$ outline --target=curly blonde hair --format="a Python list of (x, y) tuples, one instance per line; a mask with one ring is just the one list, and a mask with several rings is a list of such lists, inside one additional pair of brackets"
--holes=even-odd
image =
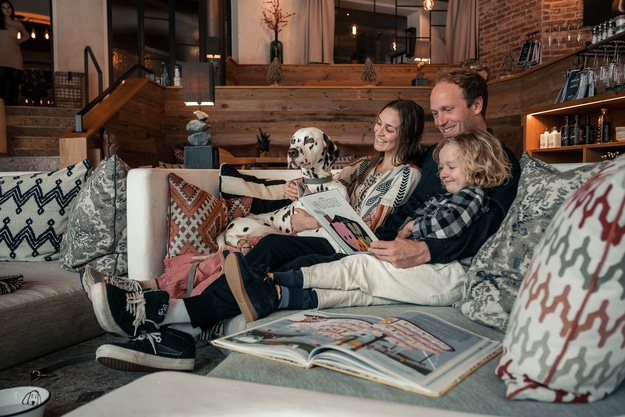
[(433, 154), (434, 160), (439, 164), (439, 154), (443, 146), (450, 144), (456, 144), (459, 148), (458, 155), (464, 165), (464, 169), (467, 176), (467, 181), (471, 184), (485, 188), (492, 188), (501, 185), (506, 181), (512, 177), (511, 172), (511, 164), (505, 151), (500, 141), (488, 132), (481, 130), (476, 130), (471, 132), (459, 134), (451, 137), (445, 138), (437, 144)]

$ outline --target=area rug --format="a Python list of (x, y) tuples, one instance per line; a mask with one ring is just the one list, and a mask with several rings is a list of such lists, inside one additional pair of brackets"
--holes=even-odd
[[(65, 366), (54, 371), (54, 376), (42, 378), (36, 381), (31, 381), (31, 371), (45, 368), (66, 360), (92, 354), (101, 344), (124, 341), (119, 337), (106, 334), (51, 354), (0, 371), (0, 389), (18, 386), (36, 386), (48, 389), (51, 393), (51, 398), (45, 409), (45, 417), (54, 417), (61, 416), (99, 397), (131, 382), (145, 375), (145, 373), (122, 372), (110, 369), (93, 360), (85, 361)], [(206, 342), (199, 342), (197, 346), (196, 363), (194, 374), (206, 375), (222, 361), (225, 357), (221, 351)]]

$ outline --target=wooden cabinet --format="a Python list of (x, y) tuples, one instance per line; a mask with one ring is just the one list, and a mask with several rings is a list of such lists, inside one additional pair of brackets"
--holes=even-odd
[[(533, 108), (524, 113), (525, 126), (524, 131), (524, 148), (531, 156), (549, 163), (564, 163), (593, 162), (600, 161), (605, 154), (618, 152), (621, 154), (625, 153), (625, 142), (614, 142), (615, 135), (614, 128), (620, 126), (625, 126), (625, 90), (617, 93), (610, 93), (588, 98)], [(565, 116), (569, 116), (571, 127), (573, 124), (575, 115), (579, 115), (580, 124), (585, 125), (586, 115), (590, 115), (590, 123), (596, 127), (602, 108), (607, 108), (611, 121), (613, 142), (597, 144), (579, 145), (554, 148), (540, 149), (539, 143), (541, 134), (547, 129), (551, 130), (555, 126), (559, 128), (564, 124)]]

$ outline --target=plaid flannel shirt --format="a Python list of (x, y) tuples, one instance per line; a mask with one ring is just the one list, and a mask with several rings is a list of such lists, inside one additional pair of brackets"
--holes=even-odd
[(458, 236), (476, 219), (483, 213), (487, 211), (488, 198), (485, 190), (481, 187), (471, 185), (465, 187), (453, 194), (447, 193), (433, 197), (416, 209), (412, 216), (407, 219), (398, 230), (401, 230), (409, 221), (415, 220), (411, 239), (420, 240), (427, 237), (432, 238), (444, 239)]

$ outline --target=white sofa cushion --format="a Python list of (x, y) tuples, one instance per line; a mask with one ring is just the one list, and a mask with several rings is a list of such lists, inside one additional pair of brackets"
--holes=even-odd
[(595, 175), (569, 197), (554, 217), (538, 246), (511, 313), (510, 325), (504, 340), (504, 352), (499, 361), (498, 374), (506, 382), (508, 399), (529, 399), (552, 402), (589, 402), (599, 400), (612, 393), (625, 377), (625, 155)]

